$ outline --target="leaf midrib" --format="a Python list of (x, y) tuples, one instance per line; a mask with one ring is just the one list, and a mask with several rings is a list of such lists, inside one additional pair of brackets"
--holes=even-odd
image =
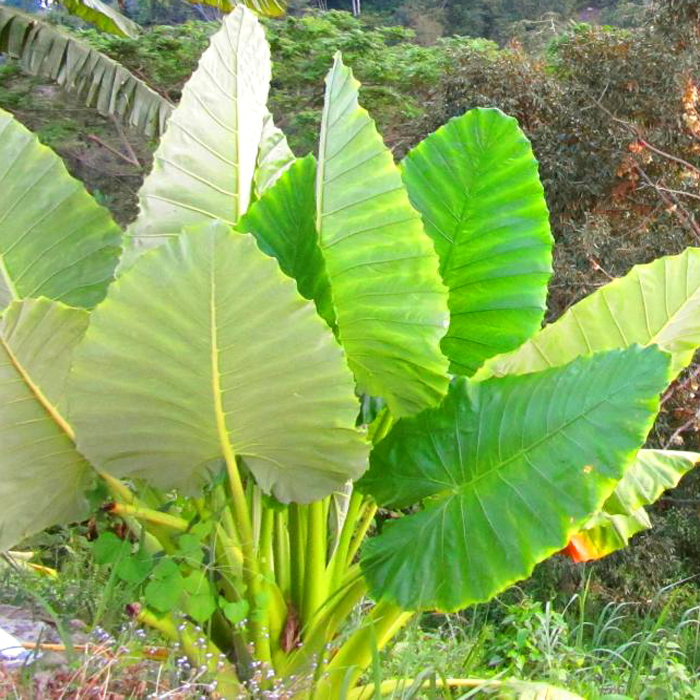
[(72, 428), (58, 410), (48, 399), (36, 383), (31, 378), (7, 342), (4, 336), (0, 333), (0, 345), (5, 351), (10, 362), (25, 384), (56, 425), (64, 432), (74, 445), (76, 441), (75, 433)]

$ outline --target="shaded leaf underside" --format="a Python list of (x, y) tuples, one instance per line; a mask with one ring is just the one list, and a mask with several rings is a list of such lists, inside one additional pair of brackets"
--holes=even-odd
[(74, 306), (91, 307), (102, 299), (111, 280), (120, 253), (121, 231), (111, 218), (108, 211), (97, 204), (85, 190), (83, 184), (70, 176), (60, 158), (50, 149), (40, 144), (34, 136), (8, 113), (0, 109), (0, 312), (14, 299), (43, 296), (62, 301)]
[(90, 484), (93, 469), (76, 449), (72, 439), (72, 431), (63, 417), (62, 395), (73, 349), (82, 337), (88, 324), (88, 313), (44, 299), (11, 303), (0, 321), (0, 433), (3, 439), (0, 454), (0, 551), (17, 544), (24, 538), (49, 526), (67, 523), (85, 517), (88, 507), (83, 494)]
[[(252, 236), (234, 233), (220, 221), (183, 234), (143, 257), (111, 286), (107, 299), (94, 312), (86, 339), (76, 353), (70, 386), (71, 419), (75, 424), (81, 450), (99, 467), (117, 476), (136, 475), (164, 487), (197, 488), (230, 450), (243, 459), (264, 491), (273, 493), (279, 500), (307, 502), (325, 496), (365, 470), (367, 448), (363, 437), (354, 427), (358, 406), (341, 349), (313, 307), (298, 295), (293, 282), (282, 274), (276, 262), (260, 252)], [(105, 394), (111, 398), (107, 405), (99, 399)], [(93, 411), (99, 401), (100, 413)]]

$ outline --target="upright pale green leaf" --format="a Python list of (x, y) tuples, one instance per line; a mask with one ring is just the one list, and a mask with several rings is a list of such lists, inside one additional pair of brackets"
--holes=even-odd
[(2, 439), (0, 453), (0, 551), (15, 545), (24, 538), (47, 527), (80, 519), (87, 514), (87, 503), (83, 495), (90, 484), (92, 469), (74, 446), (71, 430), (65, 419), (63, 400), (65, 383), (73, 350), (84, 334), (88, 321), (87, 312), (43, 299), (11, 303), (0, 320), (0, 432)]
[(322, 120), (316, 190), (317, 226), (332, 290), (340, 337), (351, 367), (363, 391), (386, 398), (393, 412), (399, 415), (414, 413), (438, 402), (446, 389), (447, 362), (440, 352), (439, 343), (449, 324), (445, 290), (439, 279), (437, 258), (430, 240), (425, 234), (418, 214), (410, 205), (398, 170), (367, 112), (358, 105), (358, 84), (338, 54), (326, 81), (326, 94)]
[(28, 72), (55, 81), (65, 89), (76, 93), (83, 98), (87, 105), (96, 108), (102, 115), (113, 115), (121, 119), (130, 126), (148, 135), (161, 134), (172, 109), (172, 104), (121, 65), (80, 40), (56, 27), (13, 8), (0, 4), (0, 53), (6, 53), (19, 61), (22, 68)]
[(683, 476), (700, 461), (700, 453), (662, 450), (640, 450), (611, 495), (605, 502), (600, 512), (593, 516), (570, 541), (567, 551), (575, 561), (587, 561), (605, 556), (626, 546), (633, 535), (652, 526), (644, 507), (655, 502), (665, 490), (675, 487)]
[(314, 222), (315, 212), (315, 194), (316, 160), (310, 155), (297, 161), (250, 207), (237, 226), (237, 230), (253, 233), (263, 251), (276, 258), (285, 274), (295, 279), (300, 295), (315, 302), (318, 312), (330, 326), (334, 326), (334, 312), (330, 285)]
[(102, 299), (112, 278), (120, 251), (121, 231), (112, 220), (107, 210), (98, 205), (86, 192), (83, 185), (68, 174), (61, 160), (9, 114), (0, 109), (0, 312), (13, 300), (31, 297), (45, 296), (74, 306), (91, 307)]
[(195, 72), (184, 88), (181, 100), (169, 121), (167, 129), (155, 154), (153, 169), (139, 192), (140, 215), (126, 233), (135, 238), (134, 245), (141, 248), (152, 247), (179, 233), (183, 226), (199, 224), (218, 219), (233, 225), (248, 207), (266, 110), (270, 76), (269, 50), (262, 27), (251, 12), (240, 6), (224, 19), (221, 29), (214, 35)]
[(477, 374), (477, 378), (529, 372), (566, 363), (578, 356), (592, 352), (629, 346), (634, 343), (645, 345), (655, 344), (673, 356), (672, 370), (674, 375), (689, 363), (700, 342), (700, 248), (691, 248), (678, 255), (661, 258), (649, 264), (636, 266), (624, 277), (615, 280), (574, 305), (556, 322), (546, 327), (516, 351), (491, 359)]
[(60, 0), (70, 13), (83, 19), (105, 32), (123, 37), (136, 38), (139, 34), (139, 26), (109, 5), (98, 0)]
[(470, 376), (490, 357), (516, 348), (539, 329), (546, 307), (547, 284), (551, 271), (551, 252), (553, 241), (550, 233), (547, 208), (537, 166), (530, 144), (515, 120), (496, 109), (475, 109), (451, 121), (428, 137), (408, 154), (402, 164), (402, 175), (413, 206), (421, 213), (426, 231), (432, 238), (439, 256), (442, 279), (449, 290), (450, 329), (440, 345), (451, 362), (451, 372)]
[(181, 235), (140, 259), (112, 285), (107, 299), (94, 312), (86, 339), (76, 352), (70, 386), (71, 415), (81, 449), (96, 465), (118, 476), (135, 475), (163, 487), (193, 487), (203, 482), (209, 469), (219, 469), (222, 456), (231, 450), (244, 460), (262, 489), (282, 500), (310, 501), (325, 496), (365, 470), (367, 449), (363, 436), (354, 427), (358, 405), (342, 350), (311, 304), (299, 297), (293, 281), (281, 273), (276, 261), (260, 252), (252, 236), (234, 233), (223, 222), (214, 222)]
[(272, 115), (268, 112), (264, 119), (257, 160), (257, 165), (254, 177), (256, 195), (259, 197), (276, 182), (279, 177), (295, 162), (295, 158), (288, 144), (284, 134), (274, 123)]
[(361, 563), (374, 597), (390, 599), (406, 609), (454, 610), (488, 599), (516, 581), (528, 576), (535, 564), (560, 549), (602, 505), (643, 442), (658, 407), (658, 395), (668, 381), (670, 358), (656, 349), (636, 347), (580, 358), (565, 366), (523, 376), (487, 380), (481, 383), (457, 379), (441, 407), (398, 422), (389, 435), (372, 450), (370, 470), (359, 484), (384, 506), (397, 509), (426, 498), (423, 510), (386, 524), (381, 535), (367, 541)]

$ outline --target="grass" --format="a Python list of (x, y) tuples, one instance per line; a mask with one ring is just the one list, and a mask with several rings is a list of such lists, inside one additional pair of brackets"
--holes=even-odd
[[(397, 677), (414, 679), (389, 696), (406, 700), (413, 698), (474, 697), (478, 688), (440, 689), (440, 681), (449, 678), (521, 679), (556, 684), (591, 700), (674, 698), (678, 700), (700, 698), (700, 594), (694, 577), (660, 588), (650, 601), (605, 601), (596, 585), (596, 567), (588, 567), (589, 574), (571, 596), (537, 600), (538, 590), (531, 582), (512, 589), (496, 600), (453, 615), (427, 614), (409, 626), (393, 645), (377, 655), (364, 681), (369, 685)], [(173, 648), (164, 648), (162, 639), (133, 625), (124, 612), (126, 604), (134, 600), (135, 590), (111, 576), (108, 568), (94, 563), (82, 529), (72, 528), (44, 535), (34, 544), (47, 554), (42, 561), (61, 570), (57, 580), (7, 566), (0, 569), (0, 603), (36, 611), (53, 620), (64, 645), (70, 647), (70, 632), (78, 619), (88, 635), (57, 665), (47, 667), (43, 662), (0, 673), (0, 697), (89, 699), (113, 697), (134, 698), (189, 698), (212, 697), (207, 679)]]

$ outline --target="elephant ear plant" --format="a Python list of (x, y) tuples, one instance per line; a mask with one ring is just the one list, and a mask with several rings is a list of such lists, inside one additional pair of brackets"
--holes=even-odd
[[(700, 345), (700, 251), (694, 249), (636, 269), (573, 307), (559, 320), (541, 331), (552, 246), (544, 197), (531, 147), (514, 120), (493, 109), (475, 109), (433, 133), (396, 166), (367, 112), (358, 103), (358, 83), (338, 55), (328, 75), (318, 155), (295, 159), (265, 107), (270, 77), (269, 50), (255, 15), (240, 6), (224, 20), (172, 115), (140, 194), (140, 215), (124, 235), (51, 153), (5, 112), (0, 118), (0, 550), (50, 525), (80, 520), (91, 513), (87, 491), (109, 493), (103, 508), (133, 532), (125, 541), (108, 530), (95, 543), (95, 559), (140, 589), (130, 614), (179, 645), (225, 697), (364, 698), (395, 690), (396, 684), (358, 685), (373, 658), (415, 614), (425, 610), (453, 611), (490, 598), (530, 573), (536, 563), (567, 546), (621, 546), (650, 502), (695, 464), (698, 455), (641, 450), (659, 407), (659, 395)], [(372, 530), (378, 507), (392, 510), (395, 517)], [(365, 598), (360, 625), (353, 613)]]

